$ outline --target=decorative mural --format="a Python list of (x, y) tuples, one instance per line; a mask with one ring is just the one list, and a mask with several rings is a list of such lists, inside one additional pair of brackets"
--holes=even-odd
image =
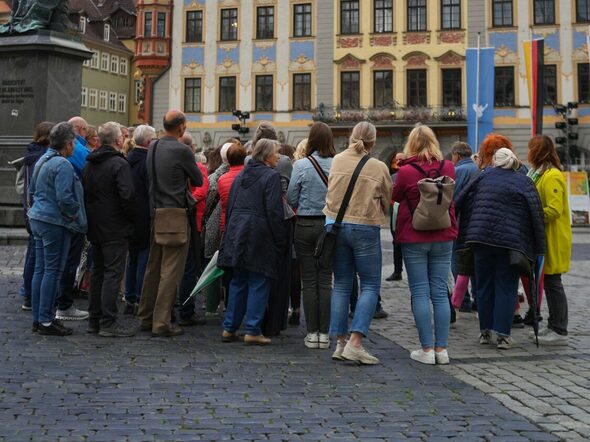
[(253, 61), (252, 72), (259, 73), (272, 72), (276, 70), (276, 42), (255, 42), (253, 49)]
[(489, 32), (489, 45), (496, 48), (495, 57), (495, 63), (502, 64), (517, 63), (519, 60), (518, 35), (516, 31), (512, 31), (508, 32)]
[(313, 41), (294, 41), (290, 43), (290, 62), (289, 69), (292, 71), (307, 71), (315, 69), (315, 46)]

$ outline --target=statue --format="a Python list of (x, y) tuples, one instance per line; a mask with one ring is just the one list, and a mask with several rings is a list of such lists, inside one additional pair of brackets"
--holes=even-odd
[(45, 29), (61, 32), (66, 31), (68, 21), (68, 0), (12, 0), (12, 10), (9, 22), (7, 24), (0, 26), (0, 34), (20, 34)]

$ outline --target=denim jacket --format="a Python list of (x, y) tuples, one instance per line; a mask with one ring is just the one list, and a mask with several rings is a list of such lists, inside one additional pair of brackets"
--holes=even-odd
[[(297, 208), (297, 214), (303, 216), (324, 216), (322, 211), (325, 205), (327, 189), (310, 160), (308, 158), (304, 158), (295, 162), (287, 193), (287, 198), (289, 203), (293, 208)], [(313, 152), (313, 156), (328, 177), (332, 162), (332, 157), (324, 158)]]
[(73, 231), (81, 233), (87, 233), (87, 219), (84, 204), (83, 188), (80, 180), (72, 165), (53, 148), (49, 148), (36, 164), (31, 182), (29, 186), (29, 199), (33, 202), (28, 214), (29, 218), (40, 221), (61, 226)]

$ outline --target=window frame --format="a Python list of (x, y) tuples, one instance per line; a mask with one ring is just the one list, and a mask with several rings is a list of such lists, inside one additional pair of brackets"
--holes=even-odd
[[(219, 84), (218, 105), (218, 112), (223, 113), (230, 113), (236, 110), (237, 102), (237, 76), (220, 76), (218, 84)], [(222, 83), (225, 80), (229, 80), (232, 79), (234, 84), (233, 87), (233, 106), (230, 108), (222, 108), (222, 101), (228, 101), (226, 96), (224, 100), (222, 100), (222, 93), (226, 93), (230, 90), (230, 86), (223, 86)]]
[[(256, 7), (256, 40), (275, 39), (275, 5), (261, 5)], [(267, 14), (261, 15), (261, 11), (266, 11)], [(261, 19), (265, 25), (261, 28)], [(272, 15), (268, 13), (269, 10), (272, 11)]]
[(110, 40), (110, 24), (106, 23), (105, 23), (103, 27), (103, 40), (107, 42), (111, 41)]
[(111, 112), (117, 112), (117, 102), (118, 96), (116, 92), (109, 92), (108, 97), (108, 111)]
[[(385, 108), (393, 106), (394, 101), (393, 94), (393, 83), (394, 85), (393, 76), (393, 69), (381, 69), (372, 71), (373, 77), (373, 108)], [(385, 83), (386, 79), (384, 78), (378, 80), (377, 75), (386, 73), (390, 74), (390, 85), (389, 83), (390, 90), (389, 101), (385, 100), (386, 91), (384, 87), (384, 90), (379, 95), (381, 95), (381, 101), (382, 102), (378, 103), (377, 96), (378, 95), (377, 91), (378, 84)]]
[(88, 107), (88, 88), (86, 87), (82, 87), (81, 90), (81, 107)]
[(109, 72), (110, 68), (110, 54), (106, 52), (102, 52), (101, 55), (101, 59), (100, 70), (105, 72)]
[(127, 98), (126, 94), (122, 93), (119, 93), (117, 99), (117, 112), (122, 113), (126, 113), (127, 111)]
[(109, 72), (113, 74), (119, 74), (119, 67), (120, 59), (118, 55), (112, 54), (110, 58), (110, 67)]
[[(294, 73), (292, 79), (293, 79), (292, 106), (293, 110), (298, 111), (308, 111), (312, 109), (312, 82), (311, 73)], [(308, 108), (305, 106), (306, 98), (309, 104)], [(306, 81), (303, 81), (304, 77)]]
[[(300, 38), (311, 37), (312, 35), (313, 20), (312, 19), (313, 8), (311, 3), (294, 3), (293, 6), (293, 38)], [(298, 18), (301, 18), (301, 30), (298, 34), (298, 29), (297, 25), (298, 21)], [(301, 7), (301, 11), (297, 10)]]
[[(575, 22), (578, 23), (590, 23), (590, 0), (579, 0), (575, 0)], [(586, 18), (584, 19), (585, 18), (580, 19), (581, 16), (579, 12), (580, 10), (580, 3), (583, 1), (585, 2), (585, 14)]]
[[(374, 0), (373, 5), (373, 33), (393, 33), (393, 0)], [(390, 13), (390, 22), (386, 24), (386, 13), (388, 10)], [(390, 6), (378, 6), (378, 1), (383, 3), (388, 2)], [(378, 24), (381, 20), (382, 31), (378, 29)], [(382, 15), (381, 17), (378, 17), (378, 11), (381, 11)], [(389, 27), (385, 26), (389, 23)]]
[[(588, 62), (577, 63), (577, 99), (578, 103), (583, 104), (590, 104), (590, 66)], [(582, 96), (583, 88), (582, 88), (584, 81), (586, 88), (586, 99)], [(583, 72), (580, 71), (585, 68), (586, 70), (586, 78), (583, 78)]]
[(90, 68), (100, 70), (100, 51), (94, 51), (93, 49), (93, 55), (90, 61)]
[[(220, 11), (220, 41), (237, 41), (238, 39), (239, 21), (238, 8), (222, 8)], [(235, 23), (237, 23), (237, 26), (232, 26), (233, 15), (235, 12)], [(226, 17), (224, 17), (224, 13), (230, 14)], [(226, 25), (227, 29), (224, 27)]]
[[(266, 75), (256, 75), (254, 83), (255, 107), (255, 112), (272, 112), (274, 108), (274, 79), (273, 75), (264, 74)], [(267, 82), (270, 78), (270, 84), (259, 84), (259, 82)], [(270, 91), (270, 103), (266, 103), (269, 93)]]
[[(461, 29), (462, 21), (462, 7), (461, 0), (440, 0), (441, 12), (441, 22), (440, 24), (441, 30), (456, 30)], [(445, 26), (445, 9), (448, 9), (450, 14), (450, 22), (448, 26)], [(454, 13), (459, 15), (458, 16), (457, 24), (454, 27), (453, 22), (455, 17)]]
[[(202, 77), (185, 77), (183, 83), (183, 90), (184, 94), (183, 99), (184, 113), (202, 113)], [(194, 104), (195, 104), (194, 98), (197, 96), (195, 91), (198, 91), (198, 110), (195, 110)], [(187, 106), (189, 96), (188, 92), (190, 88), (191, 93), (189, 97), (192, 97), (191, 106)], [(198, 81), (198, 87), (196, 84), (189, 87), (188, 82), (190, 81)]]
[[(514, 4), (513, 0), (492, 0), (491, 5), (492, 9), (491, 13), (492, 17), (492, 28), (513, 27), (514, 25)], [(509, 23), (505, 23), (504, 6), (506, 5), (510, 5), (510, 19)], [(495, 10), (496, 10), (495, 5), (501, 6), (502, 13), (501, 18), (501, 23), (499, 24), (496, 23), (497, 18)]]
[(94, 88), (89, 88), (88, 93), (88, 107), (91, 109), (97, 109), (98, 107), (98, 90)]
[[(534, 25), (552, 25), (556, 24), (556, 15), (555, 0), (533, 0), (533, 21)], [(551, 13), (553, 15), (550, 17), (551, 21), (537, 21), (537, 4), (542, 4), (544, 10), (549, 5), (552, 9)]]
[(102, 111), (108, 111), (108, 91), (103, 90), (99, 90), (98, 93), (98, 109)]
[[(203, 43), (203, 10), (190, 10), (186, 11), (185, 18), (185, 43)], [(194, 39), (189, 38), (190, 36), (191, 27), (188, 23), (194, 22)], [(195, 16), (194, 20), (189, 19), (189, 15), (194, 14)], [(198, 17), (200, 14), (200, 20)], [(200, 26), (198, 25), (200, 21)]]
[(119, 75), (126, 76), (128, 75), (128, 65), (129, 67), (128, 59), (124, 57), (120, 57), (119, 74)]
[[(406, 101), (408, 107), (428, 107), (428, 69), (408, 69), (406, 72)], [(412, 103), (413, 99), (411, 96), (413, 91), (411, 82), (417, 83), (418, 88), (416, 96), (417, 100), (417, 103)], [(415, 78), (410, 77), (418, 74), (424, 74), (424, 79)], [(419, 90), (423, 83), (424, 88), (423, 93)], [(420, 102), (423, 97), (424, 101)]]
[[(143, 36), (146, 38), (152, 38), (153, 32), (153, 11), (148, 11), (144, 12), (144, 32)], [(149, 22), (149, 26), (148, 28), (148, 24)], [(149, 16), (149, 21), (148, 19)]]
[[(544, 106), (552, 106), (558, 103), (559, 96), (558, 95), (557, 64), (543, 64), (544, 90)], [(549, 86), (553, 86), (555, 93), (554, 100), (550, 101), (548, 100), (549, 90)], [(553, 78), (553, 85), (548, 85), (548, 79)], [(548, 70), (554, 70), (549, 76)]]
[[(355, 35), (360, 33), (360, 0), (340, 0), (340, 35)], [(345, 4), (349, 6), (349, 8), (345, 10), (344, 8)], [(356, 14), (356, 29), (355, 26), (354, 17)]]
[(85, 34), (86, 29), (86, 25), (87, 21), (85, 16), (83, 15), (82, 14), (79, 18), (79, 30), (81, 34)]
[[(156, 38), (164, 38), (166, 37), (167, 29), (167, 14), (166, 12), (158, 11), (156, 15)], [(162, 32), (160, 32), (160, 25), (163, 24)]]
[[(406, 15), (407, 22), (406, 24), (408, 32), (424, 32), (428, 30), (428, 17), (427, 0), (407, 0), (407, 17)], [(416, 14), (416, 27), (412, 29), (411, 25), (412, 21), (411, 16), (413, 10)], [(423, 18), (423, 22), (418, 23), (420, 18), (420, 11), (423, 10), (424, 14)], [(412, 3), (417, 3), (414, 5), (410, 4)]]
[[(516, 100), (515, 79), (515, 68), (512, 64), (512, 66), (495, 66), (494, 69), (494, 107), (502, 108), (506, 108), (515, 107)], [(499, 100), (497, 95), (500, 90), (498, 82), (502, 77), (498, 72), (510, 72), (512, 73), (511, 77), (512, 87), (512, 100)], [(509, 80), (508, 76), (505, 77)]]
[[(463, 86), (462, 69), (460, 68), (442, 68), (441, 71), (441, 88), (442, 98), (441, 102), (443, 107), (462, 107), (463, 103), (462, 90)], [(458, 88), (452, 87), (450, 94), (455, 95), (456, 93), (458, 99), (456, 103), (452, 103), (447, 101), (447, 92), (445, 89), (445, 85), (449, 82), (455, 82), (458, 81)], [(459, 75), (455, 78), (450, 78), (452, 79), (445, 78), (445, 74), (449, 74), (450, 73)]]
[[(360, 109), (360, 83), (361, 71), (342, 71), (340, 74), (340, 109)], [(357, 76), (356, 80), (352, 79), (353, 74)], [(345, 76), (351, 77), (345, 81)], [(352, 94), (346, 98), (345, 94)], [(356, 91), (356, 97), (352, 93)]]

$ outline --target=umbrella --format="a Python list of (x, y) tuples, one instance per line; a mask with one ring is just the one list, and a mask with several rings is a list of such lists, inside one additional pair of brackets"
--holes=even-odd
[(543, 275), (544, 259), (543, 255), (537, 257), (533, 265), (529, 281), (530, 285), (531, 295), (531, 307), (533, 314), (533, 328), (535, 336), (535, 342), (538, 348), (538, 333), (539, 329), (537, 309), (542, 275)]
[(217, 263), (218, 255), (219, 251), (216, 251), (212, 257), (210, 261), (206, 267), (203, 271), (194, 288), (183, 304), (183, 305), (187, 303), (190, 298), (194, 296), (219, 278), (224, 274), (223, 270), (217, 267)]

